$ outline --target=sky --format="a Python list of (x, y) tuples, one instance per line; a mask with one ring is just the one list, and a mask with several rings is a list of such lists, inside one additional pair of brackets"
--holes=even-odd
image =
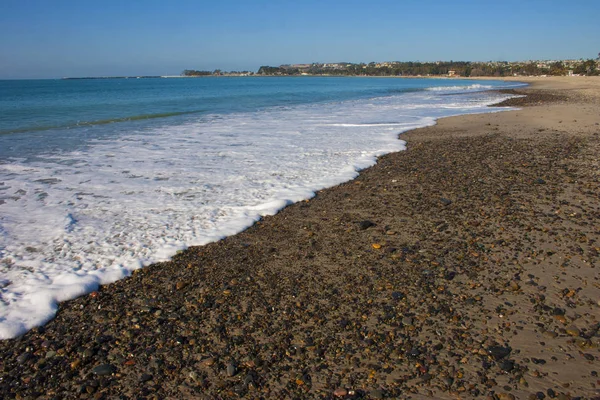
[(322, 62), (445, 61), (515, 61), (535, 59), (595, 59), (600, 51), (600, 1), (596, 0), (349, 0), (243, 0), (143, 0), (0, 0), (0, 79), (58, 78), (68, 76), (178, 75), (185, 69), (210, 70), (257, 70), (262, 65)]

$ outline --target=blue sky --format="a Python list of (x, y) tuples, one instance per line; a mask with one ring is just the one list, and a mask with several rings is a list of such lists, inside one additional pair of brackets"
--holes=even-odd
[(184, 69), (257, 70), (260, 65), (279, 65), (283, 63), (464, 60), (469, 61), (586, 58), (596, 58), (600, 49), (600, 0), (530, 0), (443, 0), (344, 0), (270, 0), (212, 0), (135, 1), (131, 0), (0, 0), (0, 78), (50, 78), (54, 77), (156, 74), (178, 74)]

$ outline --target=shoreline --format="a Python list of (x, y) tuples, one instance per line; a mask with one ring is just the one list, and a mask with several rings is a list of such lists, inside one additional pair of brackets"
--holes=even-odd
[(478, 397), (493, 394), (493, 398), (525, 398), (540, 391), (593, 399), (597, 380), (599, 309), (594, 263), (598, 261), (597, 239), (600, 234), (593, 226), (599, 203), (594, 149), (598, 150), (598, 80), (588, 79), (584, 88), (561, 79), (547, 78), (515, 92), (528, 94), (527, 98), (515, 99), (524, 110), (443, 118), (435, 126), (402, 133), (400, 139), (408, 141), (408, 150), (380, 157), (375, 166), (362, 171), (355, 180), (318, 192), (313, 199), (291, 205), (239, 234), (205, 246), (190, 248), (167, 262), (146, 267), (129, 278), (101, 288), (98, 292), (60, 304), (56, 319), (22, 337), (0, 342), (0, 392), (5, 399), (47, 392), (47, 397), (110, 397), (121, 393), (149, 397), (246, 398), (279, 397), (328, 398), (352, 390), (366, 398)]

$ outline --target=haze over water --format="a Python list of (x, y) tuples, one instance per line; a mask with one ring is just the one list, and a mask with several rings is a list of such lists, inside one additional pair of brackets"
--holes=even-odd
[(53, 318), (58, 302), (95, 290), (99, 285), (112, 282), (151, 262), (163, 261), (187, 246), (205, 244), (245, 229), (262, 216), (272, 214), (288, 204), (311, 197), (315, 191), (355, 178), (357, 171), (374, 164), (378, 155), (405, 149), (397, 134), (407, 130), (433, 124), (437, 118), (453, 115), (499, 111), (486, 106), (509, 97), (486, 89), (515, 86), (515, 83), (425, 79), (340, 78), (249, 78), (0, 81), (0, 304), (0, 338), (14, 337)]

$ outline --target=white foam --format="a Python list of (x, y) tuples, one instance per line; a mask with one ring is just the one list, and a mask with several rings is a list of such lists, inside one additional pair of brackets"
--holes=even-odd
[(275, 213), (287, 204), (312, 197), (315, 191), (352, 179), (362, 169), (374, 164), (378, 155), (405, 149), (405, 143), (396, 137), (401, 132), (434, 123), (436, 118), (466, 113), (489, 112), (484, 106), (500, 99), (494, 95), (449, 100), (447, 96), (423, 92), (399, 96), (338, 103), (298, 106), (201, 118), (178, 124), (149, 127), (110, 139), (92, 141), (83, 151), (48, 155), (35, 162), (17, 161), (0, 165), (0, 309), (0, 338), (12, 338), (46, 322), (54, 316), (58, 302), (73, 298), (126, 276), (136, 269), (153, 262), (168, 260), (177, 250), (193, 245), (201, 245), (241, 231), (263, 216)]
[(454, 92), (461, 91), (459, 92), (470, 91), (475, 91), (490, 90), (495, 87), (490, 85), (474, 84), (469, 85), (464, 85), (446, 86), (430, 87), (425, 90), (431, 91), (444, 92)]

